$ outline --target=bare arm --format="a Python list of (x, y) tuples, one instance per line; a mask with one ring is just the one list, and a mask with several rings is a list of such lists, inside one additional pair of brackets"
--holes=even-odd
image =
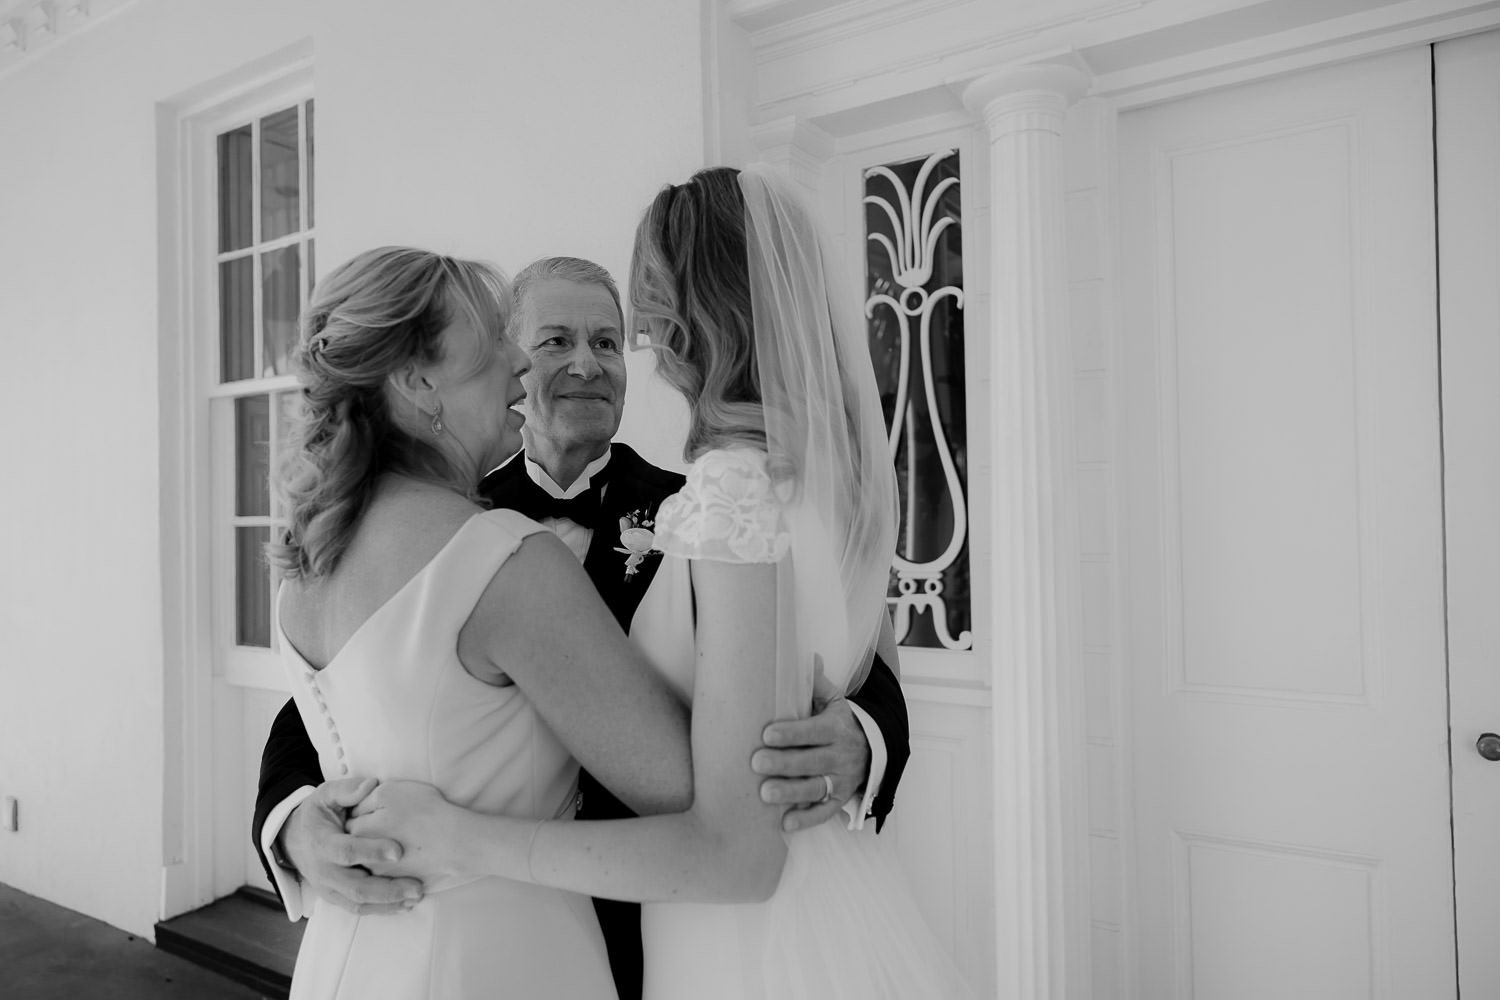
[(688, 710), (628, 641), (574, 557), (553, 534), (541, 533), (529, 536), (487, 587), (459, 638), (459, 658), (475, 676), (507, 674), (516, 682), (571, 753), (633, 810), (640, 812), (674, 812), (686, 808), (692, 796), (692, 762), (689, 755)]
[[(409, 848), (401, 870), (425, 877), (456, 871), (496, 875), (605, 897), (649, 901), (754, 901), (769, 898), (777, 886), (786, 854), (779, 807), (760, 802), (757, 777), (748, 766), (750, 755), (759, 746), (762, 727), (773, 711), (775, 615), (775, 566), (696, 561), (692, 567), (697, 616), (697, 654), (692, 725), (693, 799), (687, 811), (618, 821), (541, 823), (475, 814), (431, 799), (403, 811), (427, 814), (421, 851)], [(382, 801), (377, 790), (350, 829), (365, 835), (396, 836), (381, 817)]]

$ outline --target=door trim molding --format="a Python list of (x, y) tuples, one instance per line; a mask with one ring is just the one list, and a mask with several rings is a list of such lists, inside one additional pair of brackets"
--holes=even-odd
[(224, 735), (214, 721), (227, 707), (215, 691), (212, 507), (210, 397), (202, 388), (211, 382), (215, 347), (202, 336), (210, 304), (201, 300), (204, 249), (213, 245), (213, 213), (201, 190), (213, 175), (204, 158), (212, 156), (215, 127), (227, 116), (277, 93), (307, 88), (313, 72), (311, 42), (305, 40), (159, 104), (156, 110), (158, 181), (158, 278), (160, 439), (159, 524), (162, 543), (163, 718), (162, 797), (162, 886), (158, 918), (164, 920), (211, 902), (216, 897), (216, 872), (226, 865), (215, 834), (216, 802), (232, 792), (216, 783), (215, 755)]

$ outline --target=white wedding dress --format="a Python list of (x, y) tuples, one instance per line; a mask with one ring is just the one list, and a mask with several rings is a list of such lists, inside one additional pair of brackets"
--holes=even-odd
[[(486, 685), (466, 672), (457, 655), (458, 635), (490, 580), (528, 534), (547, 529), (509, 509), (475, 514), (400, 591), (369, 617), (325, 668), (314, 671), (282, 635), (282, 656), (299, 712), (319, 755), (324, 777), (364, 776), (428, 781), (455, 803), (483, 812), (522, 817), (572, 817), (579, 767), (519, 688)], [(428, 886), (424, 899), (408, 912), (358, 916), (319, 899), (314, 904), (296, 962), (290, 995), (295, 1000), (488, 1000), (494, 998), (612, 1000), (616, 995), (595, 913), (586, 896), (504, 879), (456, 878)]]
[[(894, 857), (894, 844), (875, 835), (872, 824), (852, 832), (837, 818), (814, 829), (789, 835), (786, 866), (777, 892), (764, 904), (645, 904), (642, 915), (645, 962), (645, 1000), (837, 1000), (841, 999), (950, 1000), (971, 995), (920, 915)], [(687, 701), (691, 701), (695, 657), (693, 609), (689, 564), (693, 558), (754, 564), (804, 558), (794, 573), (802, 576), (807, 553), (788, 553), (787, 518), (798, 514), (778, 503), (763, 450), (737, 448), (709, 451), (692, 464), (684, 490), (662, 502), (655, 521), (656, 543), (663, 560), (631, 623), (630, 638)], [(817, 615), (821, 611), (815, 599), (797, 611)]]

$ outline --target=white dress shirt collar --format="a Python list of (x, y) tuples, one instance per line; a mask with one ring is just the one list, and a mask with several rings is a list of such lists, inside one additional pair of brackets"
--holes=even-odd
[(609, 463), (612, 449), (606, 449), (603, 455), (589, 463), (577, 479), (565, 490), (557, 484), (545, 470), (527, 455), (523, 455), (527, 472), (531, 479), (549, 495), (557, 499), (572, 499), (587, 490), (592, 478)]

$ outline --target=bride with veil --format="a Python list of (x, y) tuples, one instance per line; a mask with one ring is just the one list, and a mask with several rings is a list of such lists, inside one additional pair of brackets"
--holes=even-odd
[(813, 217), (777, 178), (755, 167), (707, 169), (657, 194), (637, 230), (630, 281), (633, 339), (657, 352), (658, 372), (689, 402), (687, 485), (661, 505), (653, 531), (663, 562), (631, 626), (631, 639), (690, 708), (694, 801), (686, 812), (604, 822), (561, 822), (482, 815), (449, 803), (432, 787), (404, 781), (381, 786), (356, 809), (349, 832), (397, 839), (407, 847), (402, 861), (381, 872), (429, 879), (483, 873), (598, 896), (642, 901), (647, 998), (960, 998), (969, 992), (917, 910), (887, 839), (829, 822), (793, 836), (782, 833), (781, 808), (764, 804), (748, 762), (767, 719), (797, 718), (859, 686), (876, 652), (895, 665), (895, 644), (884, 599), (897, 522), (896, 489), (872, 366), (859, 326), (842, 318), (841, 297), (831, 292)]

